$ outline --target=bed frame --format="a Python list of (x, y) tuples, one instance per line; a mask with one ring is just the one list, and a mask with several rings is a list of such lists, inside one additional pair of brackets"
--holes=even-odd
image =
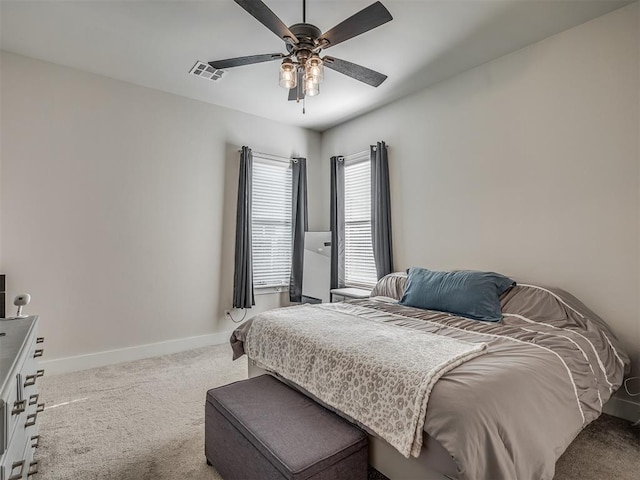
[[(451, 456), (438, 441), (427, 435), (419, 457), (406, 459), (401, 454), (385, 441), (374, 435), (369, 434), (369, 463), (377, 470), (392, 480), (415, 480), (457, 480), (457, 468)], [(249, 378), (269, 373), (257, 365), (249, 357), (248, 366), (248, 374)]]

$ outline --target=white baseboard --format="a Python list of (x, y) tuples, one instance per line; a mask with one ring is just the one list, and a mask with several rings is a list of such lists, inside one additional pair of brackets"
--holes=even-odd
[(229, 341), (232, 332), (221, 332), (211, 334), (142, 345), (63, 358), (41, 361), (39, 365), (46, 370), (47, 376), (77, 371), (157, 356), (179, 352), (205, 346), (224, 344)]

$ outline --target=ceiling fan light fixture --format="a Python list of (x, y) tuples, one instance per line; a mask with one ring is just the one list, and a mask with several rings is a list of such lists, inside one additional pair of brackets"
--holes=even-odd
[(297, 86), (297, 72), (296, 66), (291, 60), (287, 58), (282, 63), (280, 67), (279, 80), (279, 85), (284, 88), (289, 90)]
[(318, 54), (313, 54), (306, 62), (305, 67), (305, 71), (306, 75), (313, 78), (314, 82), (318, 84), (323, 82), (324, 76), (324, 67), (322, 59), (320, 58)]
[(305, 73), (304, 78), (304, 92), (305, 96), (316, 96), (320, 93), (319, 90), (319, 83), (315, 81), (314, 77), (309, 75)]
[[(285, 42), (286, 53), (271, 53), (245, 56), (212, 61), (208, 65), (221, 73), (221, 69), (250, 65), (277, 60), (281, 60), (279, 72), (279, 85), (288, 90), (288, 101), (301, 101), (307, 96), (317, 96), (319, 92), (319, 85), (324, 79), (324, 67), (377, 88), (388, 76), (360, 65), (330, 56), (320, 57), (320, 52), (379, 27), (393, 19), (390, 13), (379, 0), (347, 18), (324, 33), (316, 26), (306, 22), (306, 0), (302, 0), (302, 22), (288, 26), (261, 0), (233, 0), (242, 8), (264, 26)], [(201, 69), (193, 72), (199, 75), (205, 70)]]

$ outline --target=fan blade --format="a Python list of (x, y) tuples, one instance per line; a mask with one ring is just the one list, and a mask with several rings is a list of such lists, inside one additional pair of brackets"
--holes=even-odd
[(272, 54), (266, 54), (249, 56), (213, 61), (209, 62), (209, 65), (217, 69), (223, 69), (246, 65), (253, 64), (275, 60), (283, 58), (285, 56), (280, 53), (276, 53)]
[(375, 87), (377, 87), (386, 80), (387, 76), (378, 72), (350, 62), (333, 57), (325, 56), (323, 60), (326, 67), (365, 83)]
[(366, 32), (392, 20), (393, 18), (387, 9), (378, 1), (369, 6), (340, 23), (322, 35), (319, 40), (326, 40), (330, 43), (322, 48), (328, 48), (350, 39)]
[(261, 0), (233, 0), (266, 27), (285, 41), (288, 36), (294, 44), (298, 44), (298, 39), (280, 19), (277, 15), (275, 15)]
[(301, 70), (298, 73), (297, 86), (289, 90), (289, 94), (288, 99), (290, 101), (295, 101), (304, 99), (305, 95), (304, 93), (303, 78), (303, 74)]

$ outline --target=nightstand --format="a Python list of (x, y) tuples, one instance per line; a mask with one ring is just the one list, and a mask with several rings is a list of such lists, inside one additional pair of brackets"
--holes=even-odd
[(371, 291), (366, 289), (354, 288), (348, 287), (350, 288), (346, 288), (330, 289), (330, 302), (333, 303), (334, 296), (338, 296), (343, 298), (343, 300), (348, 299), (362, 299), (369, 298)]

